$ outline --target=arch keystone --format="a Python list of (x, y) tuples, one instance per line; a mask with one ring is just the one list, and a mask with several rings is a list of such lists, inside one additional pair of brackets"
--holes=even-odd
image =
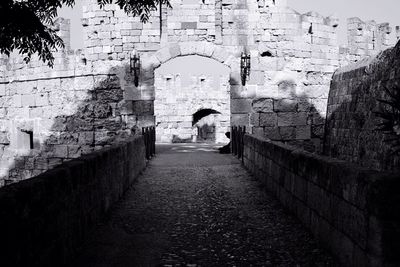
[(201, 42), (196, 45), (196, 54), (201, 55), (199, 56), (211, 57), (214, 52), (216, 46), (209, 42)]
[(184, 43), (180, 43), (180, 47), (181, 53), (182, 56), (191, 55), (195, 55), (196, 53), (196, 42), (182, 42)]
[(220, 47), (216, 47), (212, 56), (212, 58), (213, 58), (218, 61), (222, 63), (225, 63), (229, 57), (230, 56), (228, 52), (224, 49)]
[(177, 57), (181, 55), (181, 50), (179, 44), (171, 44), (173, 45), (166, 46), (157, 51), (155, 55), (158, 60), (162, 63), (164, 63), (173, 58)]

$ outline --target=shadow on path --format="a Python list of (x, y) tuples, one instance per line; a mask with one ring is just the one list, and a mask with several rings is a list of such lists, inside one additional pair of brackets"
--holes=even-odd
[(83, 247), (81, 254), (71, 266), (240, 266), (334, 266), (331, 257), (321, 250), (309, 233), (304, 229), (298, 221), (286, 213), (276, 200), (267, 195), (233, 156), (219, 154), (216, 146), (204, 144), (181, 144), (177, 145), (158, 145), (156, 158), (151, 161), (148, 168), (112, 213), (106, 222), (94, 229), (88, 241)]

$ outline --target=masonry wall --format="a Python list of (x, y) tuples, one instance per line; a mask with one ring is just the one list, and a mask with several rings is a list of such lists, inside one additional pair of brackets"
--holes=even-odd
[(400, 262), (398, 251), (398, 244), (400, 240), (400, 230), (399, 197), (400, 183), (397, 174), (379, 172), (359, 167), (354, 164), (305, 152), (298, 149), (251, 135), (245, 135), (244, 140), (244, 164), (254, 176), (296, 216), (335, 257), (341, 266), (397, 266)]
[[(139, 18), (128, 15), (115, 5), (106, 5), (101, 10), (96, 0), (85, 0), (83, 5), (84, 47), (81, 51), (69, 51), (69, 21), (62, 19), (56, 20), (55, 27), (66, 43), (66, 49), (55, 53), (55, 64), (52, 70), (36, 58), (26, 65), (18, 54), (11, 57), (1, 56), (0, 76), (0, 186), (31, 177), (64, 161), (95, 150), (138, 132), (138, 128), (155, 124), (154, 103), (156, 99), (155, 70), (170, 60), (180, 56), (196, 55), (210, 58), (229, 68), (230, 107), (231, 125), (246, 125), (249, 130), (258, 135), (296, 145), (314, 152), (320, 151), (330, 79), (334, 71), (340, 66), (378, 50), (386, 44), (389, 27), (364, 27), (365, 22), (357, 22), (363, 27), (356, 32), (361, 41), (355, 39), (347, 49), (339, 49), (336, 39), (337, 19), (312, 12), (300, 14), (286, 6), (286, 1), (279, 0), (250, 1), (212, 0), (171, 0), (172, 9), (162, 6), (160, 10), (153, 11), (147, 23), (142, 23)], [(245, 85), (241, 85), (240, 68), (240, 56), (242, 52), (251, 53), (251, 72)], [(141, 60), (139, 85), (135, 86), (129, 60), (133, 48), (138, 50)], [(365, 46), (372, 31), (377, 31), (375, 45), (364, 54), (356, 52)]]
[(395, 109), (391, 110), (390, 106), (380, 103), (379, 99), (391, 100), (389, 96), (385, 91), (385, 87), (395, 95), (398, 94), (400, 73), (399, 65), (400, 43), (395, 48), (386, 50), (375, 57), (341, 69), (336, 72), (333, 78), (329, 95), (327, 129), (325, 141), (325, 154), (379, 170), (400, 170), (400, 158), (398, 154), (393, 154), (392, 144), (384, 141), (389, 139), (398, 138), (398, 134), (393, 129), (388, 133), (376, 130), (383, 120), (375, 112), (382, 112), (393, 114), (400, 111)]
[[(181, 142), (179, 141), (191, 142), (194, 140), (200, 141), (201, 137), (205, 137), (203, 131), (209, 131), (209, 141), (214, 141), (218, 143), (230, 142), (225, 136), (226, 132), (230, 131), (230, 96), (229, 75), (230, 69), (222, 64), (213, 60), (204, 57), (194, 56), (184, 56), (167, 62), (155, 70), (155, 91), (154, 112), (156, 119), (156, 130), (157, 140), (163, 142)], [(209, 115), (196, 123), (194, 115), (203, 110), (212, 110), (216, 113)]]
[[(28, 64), (24, 63), (20, 57), (3, 58), (4, 68), (0, 86), (0, 187), (35, 176), (64, 162), (82, 155), (90, 153), (141, 132), (141, 127), (154, 125), (154, 116), (146, 117), (146, 101), (131, 102), (126, 100), (128, 93), (123, 89), (132, 76), (127, 65), (119, 61), (95, 62), (88, 61), (81, 51), (69, 51), (67, 42), (66, 49), (55, 53), (54, 67), (50, 68), (35, 58)], [(68, 43), (69, 35), (69, 20), (57, 19), (55, 27), (59, 28), (59, 33)]]
[[(194, 47), (201, 47), (206, 42), (222, 48), (237, 59), (236, 69), (231, 69), (231, 122), (235, 125), (248, 125), (252, 132), (258, 135), (300, 146), (308, 150), (320, 152), (326, 114), (326, 107), (330, 80), (334, 72), (338, 67), (360, 59), (389, 45), (387, 36), (391, 31), (390, 27), (372, 22), (364, 22), (355, 18), (349, 20), (350, 43), (348, 48), (339, 49), (336, 29), (339, 21), (333, 17), (324, 17), (314, 12), (300, 14), (288, 7), (285, 1), (267, 1), (189, 0), (171, 0), (172, 9), (163, 6), (161, 10), (154, 11), (148, 23), (141, 23), (139, 19), (128, 16), (114, 5), (108, 5), (101, 11), (95, 0), (85, 1), (84, 18), (84, 26), (87, 37), (85, 43), (88, 60), (128, 59), (130, 51), (135, 47), (140, 53), (144, 62), (165, 48), (175, 49), (174, 43), (188, 43)], [(148, 92), (149, 100), (154, 100), (154, 76), (151, 68), (144, 68), (140, 86), (130, 88), (135, 96)], [(244, 51), (251, 54), (251, 74), (245, 86), (241, 85), (239, 56)], [(167, 54), (179, 56), (179, 52), (168, 50)], [(170, 56), (161, 54), (161, 60)]]
[(65, 266), (68, 260), (72, 258), (90, 230), (107, 212), (110, 208), (124, 193), (145, 167), (145, 150), (143, 137), (136, 137), (117, 144), (112, 147), (104, 149), (65, 163), (36, 177), (0, 189), (0, 229), (2, 244), (0, 251), (3, 266)]

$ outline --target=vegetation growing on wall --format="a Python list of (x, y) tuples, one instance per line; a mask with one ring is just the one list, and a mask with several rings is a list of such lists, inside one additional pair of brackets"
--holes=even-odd
[[(24, 57), (25, 62), (29, 62), (33, 54), (37, 54), (42, 61), (47, 63), (49, 66), (53, 66), (54, 59), (53, 52), (56, 50), (64, 47), (64, 42), (57, 34), (57, 30), (54, 26), (54, 20), (57, 16), (57, 10), (63, 6), (73, 7), (75, 4), (75, 0), (2, 0), (0, 3), (0, 53), (8, 55), (14, 50), (18, 50)], [(143, 0), (139, 1), (135, 0), (97, 0), (98, 4), (103, 7), (107, 4), (116, 4), (128, 14), (135, 16), (140, 16), (141, 20), (145, 22), (149, 19), (150, 12), (156, 9), (159, 4), (166, 4), (170, 6), (168, 0)]]

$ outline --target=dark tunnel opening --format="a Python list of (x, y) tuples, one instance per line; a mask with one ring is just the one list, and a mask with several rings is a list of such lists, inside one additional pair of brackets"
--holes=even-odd
[(198, 122), (203, 118), (209, 115), (214, 114), (221, 114), (221, 113), (213, 109), (202, 109), (193, 114), (192, 126), (196, 124)]

